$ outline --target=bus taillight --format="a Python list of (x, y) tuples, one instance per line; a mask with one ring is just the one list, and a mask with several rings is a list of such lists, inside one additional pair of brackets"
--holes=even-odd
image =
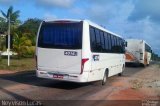
[(64, 24), (67, 23), (71, 23), (71, 21), (62, 20), (60, 21), (54, 21), (54, 23)]
[(37, 58), (37, 55), (35, 55), (35, 59), (36, 65), (36, 70), (38, 70)]
[(88, 58), (84, 58), (83, 60), (82, 58), (81, 67), (81, 73), (79, 74), (82, 74), (83, 73), (84, 65), (89, 59)]

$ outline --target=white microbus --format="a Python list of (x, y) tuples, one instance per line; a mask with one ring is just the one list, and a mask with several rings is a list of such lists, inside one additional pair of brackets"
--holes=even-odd
[(148, 65), (150, 64), (151, 56), (152, 51), (150, 46), (143, 40), (133, 39), (127, 39), (126, 42), (127, 40), (126, 55), (126, 63), (139, 63), (143, 65), (144, 66)]
[(43, 21), (40, 26), (37, 37), (36, 55), (37, 65), (37, 77), (58, 80), (76, 82), (88, 82), (101, 80), (104, 85), (106, 81), (106, 78), (117, 74), (121, 75), (122, 72), (125, 66), (125, 43), (124, 45), (125, 40), (121, 37), (88, 20), (56, 20), (54, 21)]

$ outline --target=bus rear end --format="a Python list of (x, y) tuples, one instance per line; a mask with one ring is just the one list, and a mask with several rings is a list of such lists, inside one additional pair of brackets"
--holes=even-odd
[(62, 21), (43, 22), (40, 27), (37, 38), (36, 58), (37, 60), (37, 77), (50, 79), (67, 81), (80, 82), (86, 82), (87, 80), (87, 75), (84, 75), (82, 79), (82, 73), (84, 61), (86, 62), (87, 60), (82, 59), (82, 47), (83, 23), (82, 21), (76, 22), (78, 21), (64, 21), (60, 20)]

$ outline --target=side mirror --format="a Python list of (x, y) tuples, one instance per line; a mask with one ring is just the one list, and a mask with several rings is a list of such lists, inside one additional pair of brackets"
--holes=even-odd
[(128, 44), (125, 40), (125, 48), (126, 46), (127, 48)]

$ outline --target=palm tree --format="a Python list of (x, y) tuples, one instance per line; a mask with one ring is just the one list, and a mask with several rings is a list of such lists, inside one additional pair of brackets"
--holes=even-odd
[[(2, 12), (3, 17), (7, 19), (7, 23), (5, 23), (5, 26), (7, 26), (9, 22), (9, 18), (10, 18), (11, 28), (11, 34), (12, 36), (14, 32), (17, 27), (19, 26), (20, 22), (18, 19), (19, 17), (20, 11), (19, 10), (15, 11), (13, 11), (13, 6), (10, 6), (8, 10), (7, 9), (7, 13), (3, 12), (5, 11), (0, 10), (1, 14)], [(7, 33), (7, 30), (6, 31)], [(3, 44), (3, 46), (4, 46), (4, 45)]]
[(7, 12), (8, 13), (6, 13), (1, 10), (2, 15), (7, 19), (7, 23), (10, 15), (10, 17), (11, 23), (14, 24), (18, 22), (18, 18), (19, 18), (20, 11), (18, 10), (14, 12), (13, 10), (13, 6), (10, 6)]
[(13, 11), (13, 6), (10, 6), (8, 10), (7, 9), (7, 13), (5, 13), (5, 12), (1, 10), (1, 12), (4, 18), (5, 17), (7, 20), (7, 24), (9, 22), (9, 18), (10, 16), (11, 30), (11, 34), (13, 34), (15, 29), (18, 27), (21, 22), (20, 23), (20, 19), (19, 21), (18, 19), (20, 15), (19, 16), (20, 12), (19, 10), (15, 11)]

